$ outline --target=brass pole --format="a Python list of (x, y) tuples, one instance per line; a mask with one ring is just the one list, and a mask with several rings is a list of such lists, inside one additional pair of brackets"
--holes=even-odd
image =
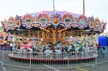
[(35, 31), (33, 29), (33, 39), (35, 36)]
[(92, 32), (92, 46), (94, 44), (94, 40), (93, 36), (94, 32)]
[(30, 40), (30, 28), (28, 31), (28, 36)]
[(40, 45), (39, 46), (40, 42), (39, 44), (40, 37), (40, 33), (38, 28), (38, 48)]

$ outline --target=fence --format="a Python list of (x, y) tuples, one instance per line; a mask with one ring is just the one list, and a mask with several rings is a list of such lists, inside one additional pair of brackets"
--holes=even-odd
[(76, 71), (76, 67), (85, 66), (97, 66), (95, 65), (107, 62), (108, 58), (107, 55), (108, 55), (107, 53), (104, 57), (100, 56), (98, 56), (97, 58), (96, 53), (92, 53), (84, 54), (83, 52), (79, 52), (63, 53), (59, 54), (55, 53), (51, 53), (47, 54), (39, 52), (38, 53), (36, 52), (30, 53), (32, 52), (21, 52), (11, 51), (7, 51), (1, 50), (0, 53), (0, 60), (4, 65), (5, 66), (7, 71), (20, 71), (18, 70), (23, 71), (73, 71), (71, 70)]
[[(21, 70), (22, 71), (22, 69), (26, 70), (33, 70), (44, 71), (46, 70), (55, 71), (59, 70), (64, 71), (64, 70), (67, 71), (73, 69), (77, 66), (96, 66), (97, 64), (101, 64), (107, 62), (108, 62), (108, 53), (107, 53), (103, 56), (104, 55), (99, 55), (97, 58), (94, 53), (90, 53), (85, 55), (85, 54), (81, 52), (77, 53), (76, 52), (68, 53), (57, 54), (55, 53), (48, 54), (37, 52), (39, 53), (35, 52), (37, 53), (33, 52), (33, 53), (24, 52), (20, 52), (6, 51), (2, 51), (4, 50), (0, 51), (0, 60), (6, 67), (9, 66), (7, 67), (12, 67), (12, 69), (16, 68), (20, 68), (17, 70), (21, 69)], [(15, 58), (12, 58), (13, 57)], [(79, 59), (81, 60), (78, 60)], [(85, 59), (87, 60), (84, 60)]]

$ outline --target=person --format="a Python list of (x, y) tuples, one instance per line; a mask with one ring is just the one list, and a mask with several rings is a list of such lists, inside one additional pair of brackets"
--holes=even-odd
[(100, 49), (100, 44), (99, 42), (97, 46), (99, 52)]
[(61, 54), (62, 53), (60, 49), (61, 48), (56, 48), (56, 51), (55, 49), (56, 54)]
[(53, 52), (49, 49), (51, 48), (46, 48), (46, 50), (44, 52), (45, 56), (48, 56)]
[(56, 43), (56, 47), (59, 48), (63, 47), (62, 46), (62, 43), (59, 41), (60, 42)]
[(44, 53), (46, 50), (46, 46), (44, 46), (46, 45), (42, 46), (42, 52)]
[(56, 48), (55, 51), (55, 58), (61, 58), (62, 50), (61, 52), (60, 48)]
[(25, 43), (25, 39), (21, 45), (21, 48), (19, 49), (24, 50), (25, 53), (25, 51), (32, 52), (33, 52), (31, 42), (26, 41)]
[(102, 48), (102, 56), (105, 57), (106, 51), (106, 47), (104, 45)]
[(84, 48), (84, 56), (87, 56), (88, 58), (90, 50), (90, 45), (86, 44)]
[(63, 43), (62, 50), (62, 52), (68, 52), (68, 48), (67, 43)]
[(12, 50), (14, 50), (15, 52), (16, 48), (16, 43), (15, 40), (12, 44)]
[(32, 43), (32, 48), (33, 52), (39, 52), (38, 46), (37, 43), (36, 44), (33, 40), (32, 42), (31, 45)]
[(72, 48), (72, 45), (70, 43), (68, 46), (68, 50), (66, 51), (70, 52)]

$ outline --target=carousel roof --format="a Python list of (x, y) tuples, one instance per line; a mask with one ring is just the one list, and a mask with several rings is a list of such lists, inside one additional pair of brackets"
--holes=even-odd
[(100, 21), (100, 19), (92, 17), (88, 17), (83, 15), (78, 14), (64, 11), (40, 11), (42, 12), (31, 13), (33, 14), (28, 14), (28, 13), (22, 16), (18, 16), (18, 15), (15, 17), (10, 17), (7, 21), (5, 18), (5, 20), (1, 22), (3, 27), (6, 31), (10, 30), (21, 29), (21, 27), (28, 29), (35, 28), (46, 28), (50, 26), (52, 26), (57, 29), (58, 28), (60, 28), (57, 26), (60, 26), (67, 29), (76, 28), (80, 30), (80, 29), (83, 30), (90, 30), (94, 31), (103, 32), (105, 28), (106, 23), (102, 21)]

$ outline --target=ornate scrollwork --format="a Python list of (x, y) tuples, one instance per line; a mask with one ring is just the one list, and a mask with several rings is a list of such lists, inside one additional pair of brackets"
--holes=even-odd
[(33, 16), (31, 14), (27, 14), (23, 16), (23, 21), (22, 25), (25, 25), (26, 28), (32, 28), (31, 25), (34, 20)]
[(62, 22), (64, 22), (64, 23), (67, 28), (71, 27), (70, 24), (72, 23), (73, 17), (71, 13), (65, 13), (62, 18)]

